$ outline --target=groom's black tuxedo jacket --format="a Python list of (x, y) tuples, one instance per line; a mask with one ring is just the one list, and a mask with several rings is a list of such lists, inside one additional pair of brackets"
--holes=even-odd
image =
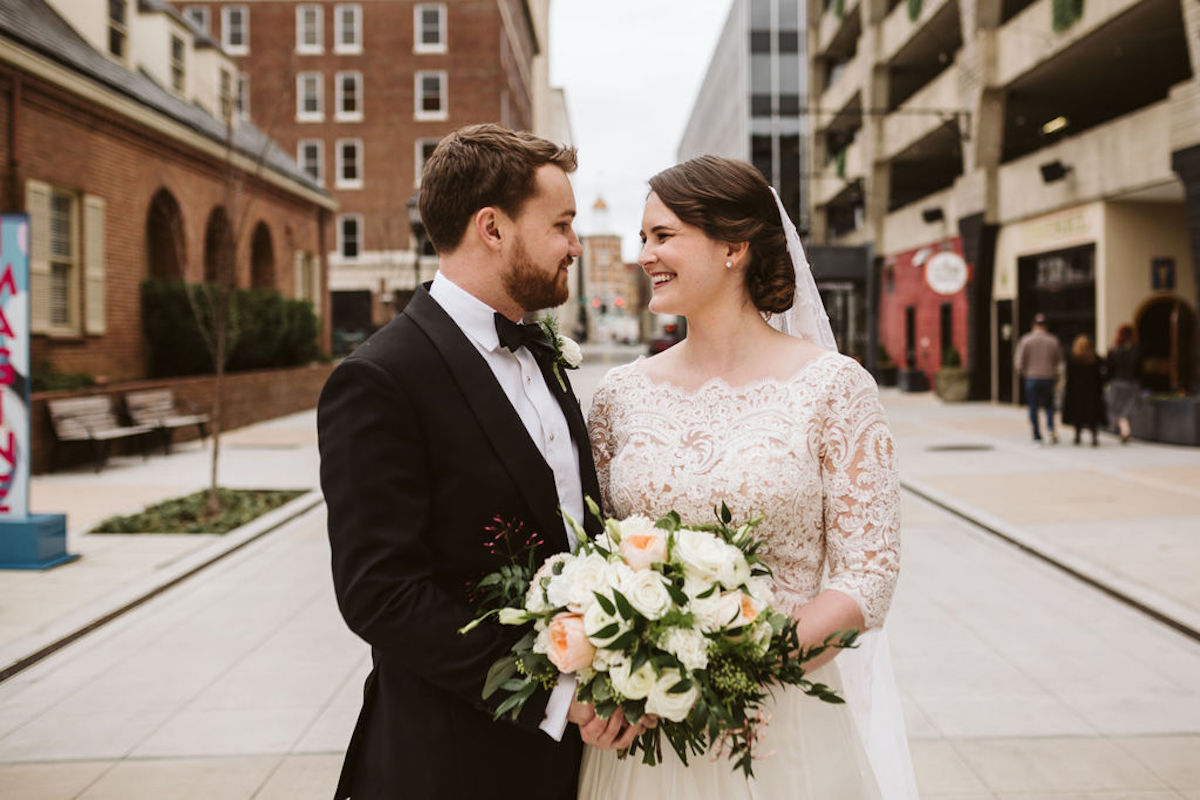
[[(350, 628), (372, 646), (373, 669), (366, 683), (362, 710), (350, 743), (336, 797), (433, 799), (506, 798), (574, 798), (581, 747), (574, 725), (559, 744), (539, 729), (548, 693), (534, 694), (517, 723), (491, 720), (491, 710), (503, 697), (484, 703), (480, 691), (491, 663), (506, 653), (521, 631), (485, 623), (464, 637), (456, 631), (473, 617), (465, 587), (500, 564), (484, 546), (494, 517), (521, 521), (544, 536), (542, 557), (567, 548), (553, 475), (482, 356), (424, 288), (403, 312), (336, 367), (322, 392), (318, 412), (322, 488), (327, 502), (334, 583), (339, 606)], [(552, 373), (544, 369), (549, 389), (559, 399), (579, 450), (584, 493), (599, 497), (582, 415), (569, 386), (564, 393)]]

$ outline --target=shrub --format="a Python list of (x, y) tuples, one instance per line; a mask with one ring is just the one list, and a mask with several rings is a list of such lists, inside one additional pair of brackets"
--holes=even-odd
[(960, 368), (962, 364), (961, 356), (956, 347), (949, 347), (942, 353), (942, 367), (947, 368)]

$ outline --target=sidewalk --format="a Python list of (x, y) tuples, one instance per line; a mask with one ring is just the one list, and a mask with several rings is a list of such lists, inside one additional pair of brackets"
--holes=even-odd
[[(208, 488), (211, 438), (207, 446), (195, 441), (178, 444), (170, 455), (113, 457), (99, 474), (88, 467), (32, 477), (30, 491), (31, 511), (67, 513), (68, 551), (83, 556), (78, 561), (46, 571), (0, 570), (0, 675), (34, 654), (89, 627), (128, 604), (154, 592), (320, 502), (319, 492), (311, 491), (246, 528), (230, 535), (112, 535), (86, 534), (93, 525), (113, 514), (137, 512), (149, 504)], [(315, 411), (307, 411), (223, 434), (219, 480), (227, 488), (317, 489)]]
[(906, 394), (885, 390), (883, 398), (899, 448), (902, 480), (906, 488), (1009, 539), (1200, 636), (1200, 581), (1195, 580), (1200, 558), (1200, 449), (1134, 441), (1122, 446), (1114, 436), (1102, 433), (1099, 447), (1092, 447), (1087, 433), (1081, 446), (1072, 445), (1073, 429), (1059, 429), (1060, 445), (1033, 443), (1026, 414), (1018, 407), (982, 403), (944, 404), (931, 394)]

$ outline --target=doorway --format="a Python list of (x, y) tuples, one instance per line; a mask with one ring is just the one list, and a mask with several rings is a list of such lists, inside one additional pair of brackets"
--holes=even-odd
[(999, 402), (1015, 403), (1018, 399), (1014, 392), (1014, 354), (1016, 342), (1014, 333), (1013, 300), (1006, 299), (995, 302), (995, 335), (994, 340), (997, 344), (996, 381), (997, 392), (996, 397)]

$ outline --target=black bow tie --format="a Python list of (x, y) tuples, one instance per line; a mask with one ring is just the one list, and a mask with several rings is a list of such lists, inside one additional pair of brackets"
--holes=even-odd
[(527, 348), (534, 357), (541, 363), (547, 363), (544, 359), (553, 359), (556, 354), (555, 348), (548, 339), (542, 326), (537, 324), (523, 324), (514, 322), (497, 311), (494, 316), (497, 333), (501, 344), (514, 353), (521, 347)]

